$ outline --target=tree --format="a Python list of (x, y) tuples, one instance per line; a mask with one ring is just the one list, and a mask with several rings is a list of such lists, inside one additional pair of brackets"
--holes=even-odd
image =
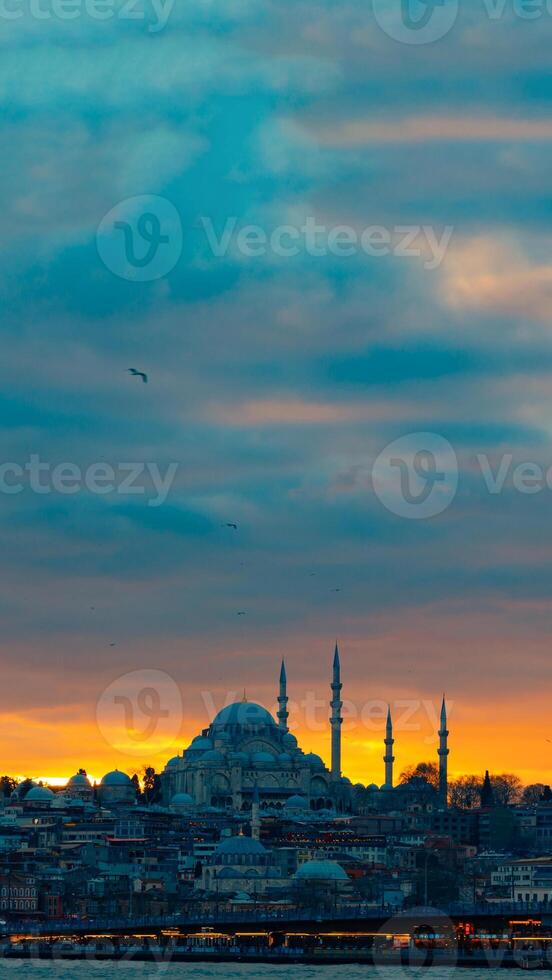
[(522, 803), (533, 804), (541, 801), (545, 793), (546, 787), (544, 784), (538, 783), (525, 786), (522, 793)]
[(161, 796), (161, 786), (160, 777), (156, 772), (154, 768), (150, 766), (145, 766), (143, 772), (143, 778), (144, 798), (148, 804), (157, 802)]
[(439, 770), (437, 764), (433, 762), (421, 762), (414, 766), (408, 766), (401, 774), (399, 780), (401, 784), (407, 783), (416, 778), (421, 778), (436, 789), (439, 787)]
[(491, 776), (491, 782), (495, 803), (500, 806), (505, 806), (519, 802), (522, 795), (522, 783), (520, 779), (517, 775), (510, 773), (505, 773), (495, 776)]
[(5, 775), (0, 778), (0, 795), (2, 795), (9, 798), (17, 786), (17, 781), (12, 777)]
[(142, 796), (141, 792), (140, 781), (138, 776), (135, 772), (131, 778), (131, 782), (133, 783), (135, 789), (137, 800)]
[(462, 809), (471, 809), (479, 806), (482, 785), (480, 777), (476, 775), (466, 775), (458, 778), (450, 783), (449, 788), (449, 799), (450, 805)]

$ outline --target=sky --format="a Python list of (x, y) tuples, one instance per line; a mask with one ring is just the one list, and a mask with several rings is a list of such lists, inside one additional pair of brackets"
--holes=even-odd
[[(517, 771), (525, 782), (552, 782), (549, 666), (552, 641), (552, 444), (551, 228), (552, 92), (549, 70), (552, 14), (543, 7), (475, 0), (411, 9), (430, 24), (407, 30), (397, 0), (176, 0), (174, 5), (144, 0), (3, 0), (0, 11), (0, 92), (3, 110), (0, 294), (4, 340), (0, 371), (0, 574), (1, 769), (12, 774), (63, 778), (82, 767), (97, 777), (116, 766), (129, 772), (179, 753), (225, 702), (245, 696), (274, 708), (281, 657), (286, 657), (293, 726), (302, 746), (329, 759), (329, 685), (334, 643), (339, 638), (348, 722), (344, 725), (343, 770), (354, 782), (383, 782), (384, 706), (392, 704), (397, 769), (436, 755), (436, 717), (444, 691), (450, 703), (450, 773)], [(143, 740), (121, 729), (125, 703)]]

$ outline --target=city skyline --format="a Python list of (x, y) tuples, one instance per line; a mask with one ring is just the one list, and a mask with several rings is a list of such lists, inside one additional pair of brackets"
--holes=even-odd
[[(420, 762), (437, 761), (439, 754), (439, 734), (447, 725), (446, 715), (443, 726), (444, 694), (441, 704), (426, 698), (385, 700), (373, 698), (361, 704), (348, 696), (347, 683), (340, 683), (342, 720), (337, 729), (338, 749), (333, 749), (331, 715), (334, 692), (333, 681), (326, 699), (312, 689), (299, 696), (290, 682), (282, 659), (278, 696), (274, 688), (272, 702), (264, 702), (254, 697), (251, 689), (228, 691), (219, 701), (209, 690), (201, 693), (206, 718), (188, 729), (184, 723), (174, 739), (162, 730), (158, 731), (155, 716), (150, 734), (146, 731), (151, 720), (147, 704), (142, 713), (136, 705), (135, 683), (146, 691), (148, 674), (137, 672), (137, 681), (130, 681), (124, 676), (117, 681), (134, 702), (133, 731), (129, 736), (130, 727), (122, 711), (112, 712), (112, 702), (120, 701), (109, 687), (103, 695), (109, 703), (109, 713), (101, 724), (95, 721), (96, 734), (101, 732), (105, 746), (97, 774), (80, 752), (71, 759), (68, 772), (45, 775), (32, 768), (8, 773), (21, 779), (29, 777), (62, 787), (74, 771), (84, 767), (92, 780), (99, 782), (102, 772), (113, 765), (131, 774), (150, 764), (161, 770), (174, 752), (181, 752), (198, 732), (207, 728), (219, 710), (233, 703), (262, 703), (279, 725), (281, 717), (307, 751), (317, 752), (333, 772), (333, 756), (337, 752), (336, 767), (340, 767), (343, 758), (343, 773), (354, 783), (388, 783), (390, 774), (396, 783), (402, 770)], [(525, 784), (548, 782), (548, 770), (536, 762), (534, 768), (522, 769), (513, 765), (511, 754), (506, 765), (495, 764), (492, 750), (479, 766), (448, 766), (451, 780), (467, 774), (483, 775), (486, 770), (515, 772)], [(457, 734), (457, 704), (447, 697), (448, 723), (453, 719), (454, 731), (452, 761), (458, 753)], [(165, 692), (160, 686), (159, 713), (176, 713), (178, 707), (167, 699), (167, 708), (163, 711)], [(346, 767), (349, 760), (358, 760), (362, 750), (367, 754), (366, 768)], [(336, 644), (333, 667), (334, 679), (338, 653)], [(120, 747), (125, 741), (131, 752)], [(387, 746), (388, 738), (392, 738), (390, 751)], [(142, 742), (142, 732), (147, 732)]]

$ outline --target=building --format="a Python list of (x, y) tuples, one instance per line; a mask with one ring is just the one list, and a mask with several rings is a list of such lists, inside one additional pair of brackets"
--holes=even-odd
[(341, 773), (341, 732), (342, 714), (340, 665), (339, 652), (336, 644), (332, 671), (331, 732), (331, 769), (327, 769), (319, 755), (303, 752), (287, 725), (287, 680), (284, 662), (281, 666), (277, 720), (261, 705), (245, 700), (234, 703), (222, 709), (208, 728), (204, 729), (181, 755), (170, 760), (161, 776), (163, 800), (166, 805), (181, 806), (183, 799), (191, 799), (195, 805), (249, 811), (252, 806), (254, 794), (258, 790), (260, 811), (280, 811), (290, 799), (316, 811), (331, 810), (350, 812), (352, 808), (352, 785)]

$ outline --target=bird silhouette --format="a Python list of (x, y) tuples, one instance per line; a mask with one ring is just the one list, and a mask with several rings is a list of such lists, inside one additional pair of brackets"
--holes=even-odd
[(244, 616), (246, 615), (245, 611), (240, 611), (236, 614), (239, 616)]
[(236, 523), (228, 522), (221, 526), (224, 526), (228, 528), (231, 528), (237, 531), (238, 527), (238, 526)]
[(147, 374), (134, 368), (129, 368), (128, 371), (132, 376), (139, 377), (141, 378), (144, 384), (147, 384), (149, 379)]

